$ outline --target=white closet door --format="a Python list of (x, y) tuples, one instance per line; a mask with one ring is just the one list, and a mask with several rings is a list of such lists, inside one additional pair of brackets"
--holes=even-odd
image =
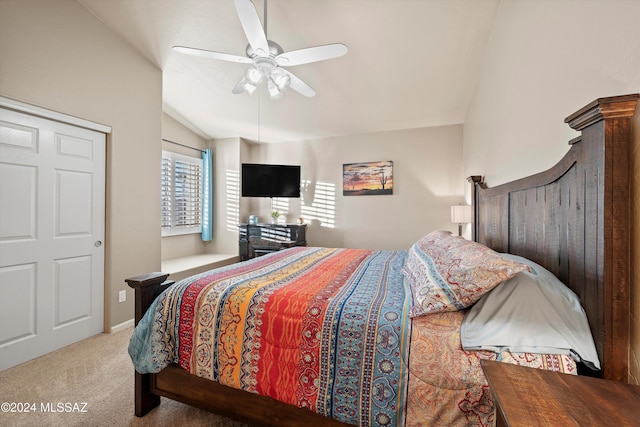
[(0, 371), (101, 332), (104, 324), (104, 266), (105, 164), (106, 134), (0, 108)]

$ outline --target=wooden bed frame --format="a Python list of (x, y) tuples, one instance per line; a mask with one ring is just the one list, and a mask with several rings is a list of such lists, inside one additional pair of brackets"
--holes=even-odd
[(552, 272), (577, 294), (587, 314), (599, 357), (603, 367), (601, 374), (604, 378), (627, 382), (629, 373), (630, 293), (631, 260), (630, 255), (631, 215), (630, 192), (630, 165), (633, 119), (639, 94), (598, 99), (565, 119), (574, 130), (581, 131), (581, 135), (569, 142), (571, 148), (562, 160), (545, 172), (492, 188), (486, 188), (480, 177), (470, 177), (469, 181), (474, 183), (472, 202), (474, 206), (474, 239), (498, 251), (520, 255), (540, 264)]
[[(630, 293), (630, 152), (633, 118), (639, 94), (597, 99), (565, 120), (572, 128), (581, 131), (581, 136), (569, 142), (571, 148), (562, 160), (548, 171), (488, 189), (480, 176), (470, 177), (474, 210), (473, 239), (501, 252), (507, 252), (527, 257), (552, 271), (578, 295), (587, 313), (602, 366), (603, 378), (627, 382), (629, 371)], [(257, 425), (270, 426), (345, 426), (345, 424), (269, 398), (227, 387), (195, 376), (176, 366), (170, 366), (157, 374), (135, 374), (135, 414), (141, 417), (158, 405), (163, 396), (225, 416)], [(171, 283), (167, 274), (152, 273), (125, 280), (135, 291), (135, 320), (137, 324), (153, 300)]]

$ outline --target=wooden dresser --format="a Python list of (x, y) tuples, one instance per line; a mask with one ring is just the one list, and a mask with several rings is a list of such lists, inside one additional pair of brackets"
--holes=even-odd
[(244, 223), (239, 225), (239, 254), (242, 261), (293, 246), (306, 246), (306, 224), (248, 224)]
[(564, 374), (492, 361), (482, 361), (482, 366), (494, 399), (496, 426), (582, 426), (640, 426), (640, 386), (588, 377)]

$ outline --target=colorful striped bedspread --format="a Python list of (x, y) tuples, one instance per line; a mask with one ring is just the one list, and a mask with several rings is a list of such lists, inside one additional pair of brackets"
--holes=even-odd
[(407, 252), (296, 247), (185, 279), (165, 291), (152, 305), (138, 325), (130, 342), (129, 351), (136, 370), (141, 373), (158, 372), (170, 363), (176, 363), (193, 374), (236, 388), (265, 395), (352, 424), (362, 426), (489, 426), (493, 420), (493, 405), (479, 359), (499, 359), (506, 362), (575, 374), (575, 363), (567, 356), (477, 352), (466, 352), (461, 348), (459, 331), (464, 312), (437, 313), (410, 320), (407, 314), (412, 298), (400, 272)]
[(406, 252), (297, 247), (199, 275), (174, 285), (159, 297), (136, 328), (128, 349), (137, 371), (143, 373), (158, 372), (170, 363), (176, 363), (193, 374), (236, 388), (265, 395), (355, 425), (403, 425), (410, 324), (407, 312), (410, 297), (401, 272)]

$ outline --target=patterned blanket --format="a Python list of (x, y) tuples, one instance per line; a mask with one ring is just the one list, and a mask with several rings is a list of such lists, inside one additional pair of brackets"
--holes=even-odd
[(406, 253), (401, 251), (382, 251), (317, 248), (293, 248), (246, 262), (211, 271), (182, 281), (168, 289), (155, 301), (137, 327), (130, 342), (129, 351), (136, 370), (141, 373), (158, 372), (170, 363), (176, 363), (193, 374), (236, 388), (268, 396), (355, 425), (403, 426), (408, 370), (408, 343), (410, 336), (410, 323), (407, 313), (410, 297), (401, 272)]
[(236, 388), (265, 395), (351, 424), (363, 426), (490, 426), (493, 422), (493, 402), (480, 365), (482, 358), (568, 373), (576, 373), (575, 363), (569, 356), (479, 351), (463, 351), (460, 341), (460, 327), (465, 311), (430, 314), (410, 320), (407, 314), (411, 298), (401, 272), (407, 252), (297, 247), (198, 275), (177, 283), (157, 298), (138, 325), (130, 342), (129, 351), (136, 370), (141, 373), (158, 372), (170, 363), (176, 363), (193, 374)]
[(431, 314), (413, 319), (412, 328), (409, 386), (407, 396), (407, 408), (406, 423), (407, 427), (430, 426), (474, 426), (489, 427), (494, 425), (494, 407), (490, 390), (480, 364), (481, 359), (491, 360), (570, 374), (577, 374), (576, 363), (567, 355), (477, 351), (466, 351), (462, 348), (460, 338), (460, 328), (465, 312), (457, 311)]

